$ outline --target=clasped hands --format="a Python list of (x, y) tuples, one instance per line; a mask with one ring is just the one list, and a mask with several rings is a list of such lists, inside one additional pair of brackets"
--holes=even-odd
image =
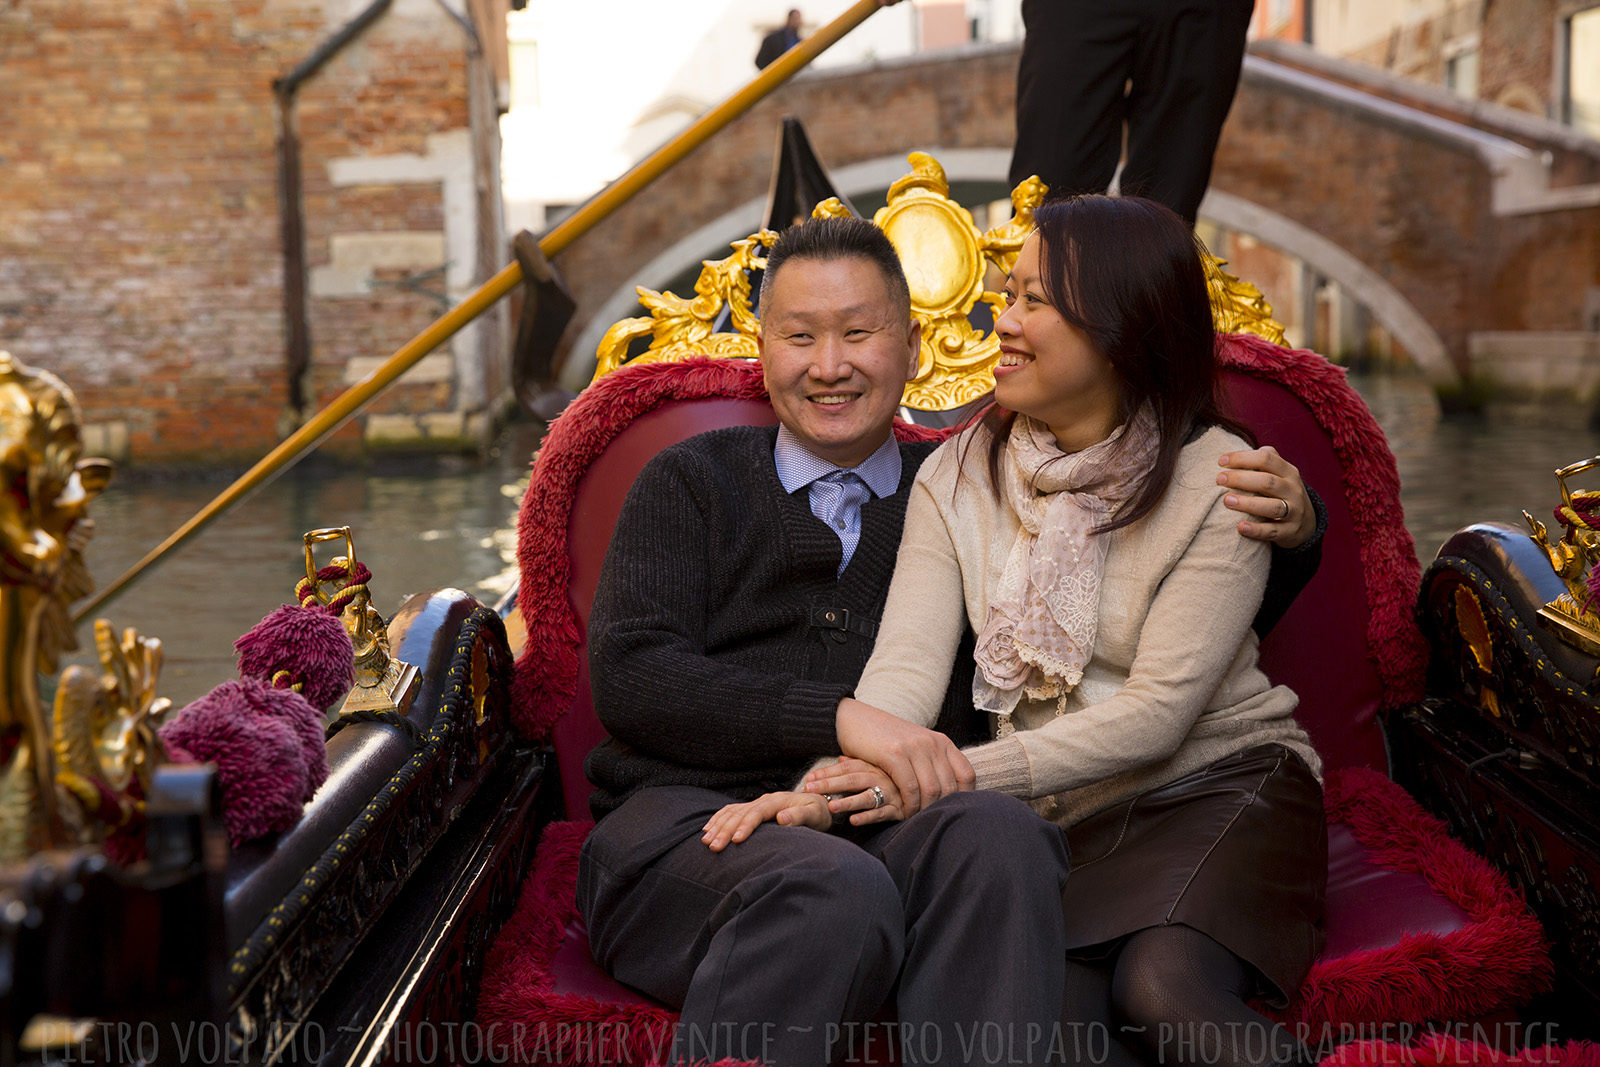
[[(801, 790), (769, 793), (752, 801), (727, 805), (707, 820), (701, 840), (714, 852), (743, 841), (763, 822), (828, 830), (838, 815), (857, 827), (907, 818), (945, 795), (974, 788), (975, 776), (968, 760), (947, 736), (906, 721), (851, 697), (839, 704), (836, 725), (842, 755), (838, 763), (811, 771), (804, 779)], [(884, 794), (880, 805), (874, 786)]]

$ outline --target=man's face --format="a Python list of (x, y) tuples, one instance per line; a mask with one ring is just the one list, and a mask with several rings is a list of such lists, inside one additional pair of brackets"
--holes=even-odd
[(907, 379), (916, 372), (921, 328), (898, 306), (882, 273), (872, 261), (855, 257), (829, 260), (797, 259), (785, 261), (766, 293), (760, 333), (761, 360), (766, 387), (779, 420), (814, 454), (841, 467), (855, 467), (887, 440)]
[(790, 10), (787, 14), (786, 21), (786, 25), (788, 29), (796, 33), (800, 32), (801, 26), (801, 13), (797, 10)]

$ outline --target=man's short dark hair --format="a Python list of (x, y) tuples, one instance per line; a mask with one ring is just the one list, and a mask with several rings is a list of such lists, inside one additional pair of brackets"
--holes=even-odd
[(858, 217), (827, 217), (809, 219), (782, 232), (768, 254), (760, 294), (760, 306), (765, 306), (773, 282), (784, 263), (792, 259), (812, 260), (863, 259), (877, 267), (885, 280), (891, 297), (909, 322), (910, 314), (909, 288), (898, 253), (881, 229), (869, 221)]

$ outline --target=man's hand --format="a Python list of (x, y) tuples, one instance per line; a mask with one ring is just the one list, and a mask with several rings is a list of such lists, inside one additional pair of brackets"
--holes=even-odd
[(835, 722), (841, 753), (874, 764), (890, 776), (900, 795), (903, 817), (908, 818), (946, 794), (973, 789), (976, 777), (967, 759), (947, 736), (908, 722), (853, 698), (841, 700)]
[(1230, 469), (1219, 474), (1217, 483), (1233, 490), (1225, 498), (1224, 505), (1247, 516), (1238, 526), (1239, 532), (1246, 537), (1273, 542), (1285, 548), (1295, 548), (1305, 542), (1316, 529), (1316, 516), (1297, 468), (1282, 457), (1270, 446), (1224, 454), (1218, 464)]
[(766, 794), (751, 802), (730, 804), (717, 811), (705, 824), (702, 840), (714, 852), (720, 852), (730, 844), (745, 841), (760, 823), (771, 821), (787, 826), (805, 826), (825, 831), (831, 828), (832, 816), (824, 797), (801, 792), (775, 792)]
[(905, 819), (899, 791), (889, 775), (875, 764), (844, 755), (836, 763), (810, 772), (806, 777), (803, 788), (808, 794), (821, 794), (830, 798), (829, 809), (835, 816), (848, 815), (851, 825), (858, 826)]

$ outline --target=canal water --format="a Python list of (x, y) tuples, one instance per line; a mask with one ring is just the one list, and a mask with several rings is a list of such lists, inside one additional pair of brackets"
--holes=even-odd
[[(450, 458), (387, 460), (351, 469), (315, 459), (288, 473), (222, 518), (100, 612), (119, 629), (128, 625), (164, 641), (166, 657), (160, 692), (181, 705), (234, 675), (232, 642), (266, 613), (292, 599), (293, 587), (304, 571), (302, 534), (313, 528), (351, 525), (358, 557), (371, 568), (373, 602), (386, 617), (411, 593), (453, 585), (494, 604), (515, 580), (515, 518), (536, 437), (533, 427), (516, 425), (503, 435), (485, 461)], [(1425, 562), (1456, 529), (1475, 521), (1519, 522), (1522, 507), (1545, 519), (1558, 498), (1553, 469), (1600, 453), (1600, 434), (1584, 429), (1577, 419), (1443, 419), (1427, 386), (1416, 377), (1351, 377), (1373, 410), (1397, 457), (1408, 527)], [(108, 584), (228, 485), (228, 478), (153, 481), (132, 476), (114, 482), (91, 508), (97, 529), (86, 556), (97, 581)], [(93, 658), (88, 649), (73, 656), (74, 663)], [(93, 642), (86, 627), (79, 641)], [(333, 555), (330, 544), (318, 559)]]

